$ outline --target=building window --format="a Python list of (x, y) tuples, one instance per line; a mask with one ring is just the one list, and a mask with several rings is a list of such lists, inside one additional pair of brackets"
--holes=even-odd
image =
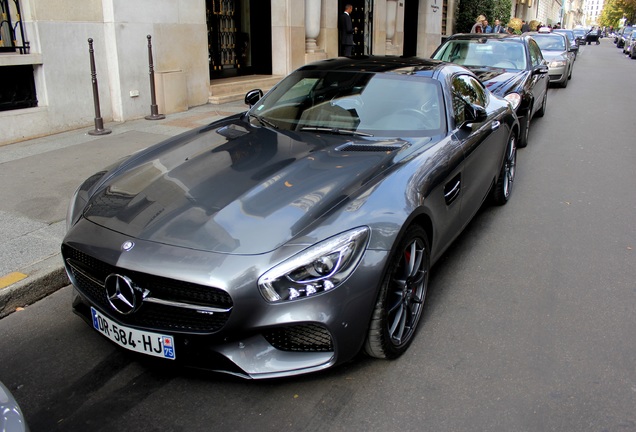
[(0, 52), (18, 52), (21, 54), (29, 54), (29, 43), (26, 39), (25, 31), (22, 20), (22, 15), (19, 0), (0, 0), (0, 11), (1, 15), (0, 26)]
[(31, 65), (19, 65), (17, 66), (6, 66), (0, 67), (0, 111), (4, 111), (27, 108), (36, 107), (38, 103), (36, 95), (33, 66)]

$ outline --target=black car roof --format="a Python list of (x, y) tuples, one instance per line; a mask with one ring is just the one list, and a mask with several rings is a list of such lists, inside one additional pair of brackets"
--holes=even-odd
[(525, 35), (508, 34), (498, 33), (489, 33), (485, 34), (483, 33), (459, 33), (451, 36), (446, 40), (455, 40), (459, 39), (463, 40), (474, 39), (511, 39), (521, 41), (525, 40)]
[(316, 62), (300, 67), (297, 71), (308, 71), (312, 70), (321, 71), (342, 71), (365, 72), (379, 73), (390, 72), (401, 72), (407, 74), (416, 74), (420, 76), (428, 76), (432, 77), (435, 73), (449, 67), (449, 64), (436, 60), (413, 57), (381, 56), (355, 56), (353, 57), (341, 57), (324, 60)]

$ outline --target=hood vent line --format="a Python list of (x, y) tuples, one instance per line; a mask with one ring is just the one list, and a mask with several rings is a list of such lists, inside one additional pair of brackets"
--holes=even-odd
[(337, 151), (358, 152), (383, 152), (387, 153), (399, 150), (404, 147), (404, 143), (390, 145), (384, 144), (364, 144), (348, 143), (341, 146), (336, 149)]

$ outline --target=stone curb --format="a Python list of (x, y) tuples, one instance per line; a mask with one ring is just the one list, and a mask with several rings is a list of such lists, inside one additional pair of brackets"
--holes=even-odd
[(20, 272), (26, 274), (27, 278), (1, 289), (0, 290), (0, 319), (12, 313), (19, 307), (25, 307), (70, 284), (70, 282), (64, 269), (61, 254), (57, 254), (42, 261), (20, 270)]

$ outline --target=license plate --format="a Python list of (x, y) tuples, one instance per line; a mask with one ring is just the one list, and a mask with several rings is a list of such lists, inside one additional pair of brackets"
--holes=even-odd
[(100, 333), (112, 341), (124, 348), (144, 354), (174, 360), (176, 356), (173, 337), (168, 335), (163, 335), (158, 333), (143, 331), (121, 325), (105, 316), (95, 309), (91, 307), (93, 327)]

